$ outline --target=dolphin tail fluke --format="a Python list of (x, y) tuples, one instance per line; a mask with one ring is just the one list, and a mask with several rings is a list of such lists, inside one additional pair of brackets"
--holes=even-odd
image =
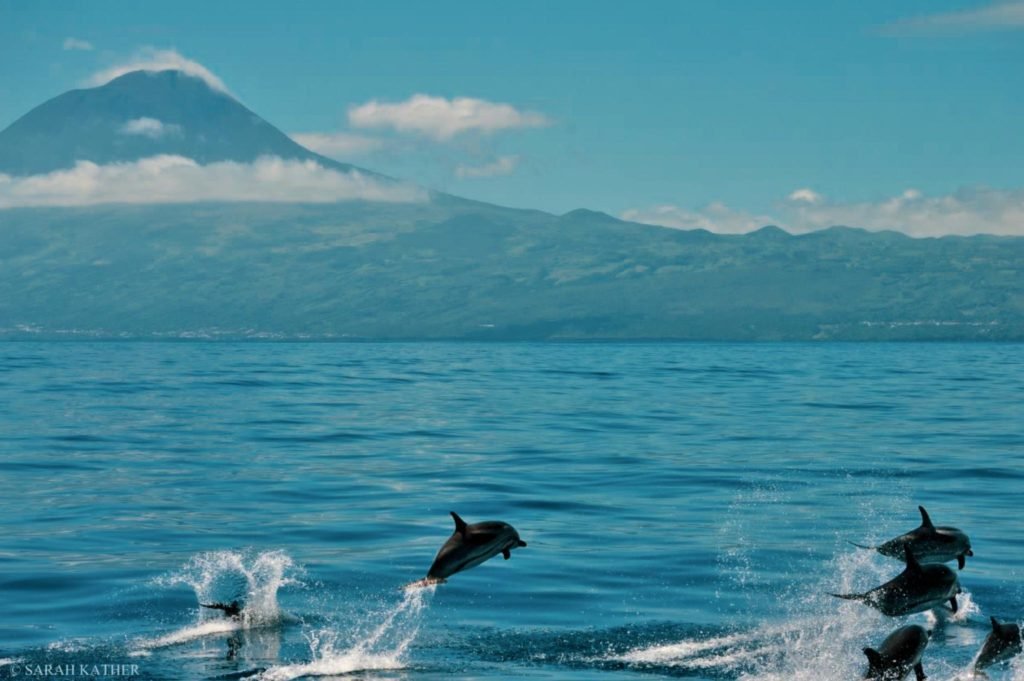
[(428, 587), (440, 584), (446, 583), (446, 578), (437, 578), (427, 577), (422, 579), (411, 582), (402, 586), (401, 590), (408, 590)]
[(923, 666), (921, 662), (918, 662), (914, 667), (915, 676), (917, 681), (924, 681), (927, 677), (923, 669)]
[(840, 594), (832, 593), (828, 595), (845, 600), (850, 600), (863, 602), (866, 598), (865, 594)]

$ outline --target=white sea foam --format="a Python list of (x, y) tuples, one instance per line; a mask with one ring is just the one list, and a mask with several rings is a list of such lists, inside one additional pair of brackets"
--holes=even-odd
[[(828, 681), (860, 678), (865, 670), (864, 646), (876, 646), (891, 630), (905, 623), (919, 623), (929, 628), (963, 623), (980, 612), (968, 591), (961, 595), (959, 612), (955, 614), (942, 610), (893, 620), (860, 603), (833, 599), (827, 592), (856, 592), (891, 578), (895, 563), (881, 560), (872, 552), (856, 551), (842, 554), (833, 560), (828, 577), (819, 584), (798, 594), (779, 593), (779, 605), (789, 614), (784, 622), (759, 625), (749, 631), (708, 638), (693, 637), (673, 643), (642, 647), (603, 659), (644, 667), (666, 667), (695, 670), (752, 681)], [(931, 659), (928, 671), (934, 679), (953, 679), (957, 671)], [(1024, 681), (1024, 674), (1015, 670), (1014, 681)]]
[(278, 591), (284, 586), (302, 584), (293, 575), (297, 569), (292, 559), (282, 551), (271, 551), (254, 554), (244, 552), (222, 551), (202, 553), (196, 556), (178, 572), (158, 579), (157, 584), (163, 586), (187, 585), (193, 589), (199, 603), (236, 600), (232, 593), (224, 594), (223, 590), (237, 582), (245, 591), (239, 599), (244, 605), (238, 619), (223, 617), (219, 612), (200, 609), (198, 622), (161, 636), (136, 642), (136, 652), (176, 645), (205, 637), (279, 624), (284, 617), (277, 600)]
[(339, 650), (339, 633), (332, 629), (322, 629), (307, 633), (312, 658), (310, 662), (278, 666), (266, 670), (259, 678), (265, 681), (283, 681), (312, 676), (337, 676), (361, 671), (402, 669), (405, 665), (405, 654), (415, 639), (419, 629), (420, 617), (437, 586), (429, 586), (419, 589), (408, 589), (401, 591), (404, 599), (384, 613), (382, 621), (371, 629), (354, 644)]

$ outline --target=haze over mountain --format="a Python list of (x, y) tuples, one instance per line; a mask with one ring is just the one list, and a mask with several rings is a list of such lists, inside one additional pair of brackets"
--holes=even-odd
[[(506, 208), (435, 193), (378, 196), (363, 192), (341, 201), (221, 201), (0, 208), (0, 333), (7, 336), (190, 337), (444, 338), (894, 339), (937, 338), (1024, 339), (1024, 239), (986, 236), (913, 239), (898, 233), (835, 228), (795, 237), (773, 226), (740, 237), (635, 224), (585, 209), (561, 215)], [(222, 163), (251, 164), (267, 156), (314, 163), (344, 178), (355, 169), (307, 150), (223, 92), (180, 72), (132, 72), (98, 88), (71, 91), (38, 106), (0, 134), (0, 182), (32, 184), (32, 177), (67, 170), (84, 160), (106, 167), (169, 154), (208, 168)]]

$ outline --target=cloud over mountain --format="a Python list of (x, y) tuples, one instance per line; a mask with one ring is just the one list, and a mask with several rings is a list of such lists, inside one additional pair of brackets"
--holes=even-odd
[(173, 49), (162, 50), (150, 46), (140, 49), (131, 59), (94, 73), (88, 80), (89, 86), (100, 86), (128, 73), (136, 71), (149, 71), (153, 72), (175, 70), (200, 79), (212, 88), (224, 93), (231, 93), (222, 80), (200, 63), (185, 57)]
[(983, 188), (965, 188), (948, 195), (928, 196), (915, 189), (909, 189), (893, 196), (874, 201), (845, 202), (832, 200), (808, 188), (793, 191), (776, 206), (777, 215), (771, 216), (753, 213), (717, 202), (695, 211), (669, 204), (623, 211), (622, 217), (627, 220), (682, 229), (702, 228), (712, 232), (727, 234), (751, 232), (767, 224), (776, 224), (795, 234), (804, 233), (838, 225), (856, 226), (873, 231), (892, 230), (916, 237), (985, 234), (1012, 236), (1024, 236), (1024, 189), (1003, 190)]
[(372, 137), (345, 132), (331, 132), (325, 133), (312, 132), (308, 133), (291, 133), (290, 137), (298, 143), (307, 148), (328, 157), (344, 160), (353, 156), (363, 155), (382, 148), (385, 144), (384, 140)]
[(384, 182), (357, 171), (344, 172), (324, 167), (313, 161), (285, 160), (273, 157), (263, 157), (252, 163), (220, 162), (202, 165), (182, 156), (161, 155), (135, 161), (102, 165), (82, 160), (70, 169), (23, 177), (14, 177), (0, 174), (0, 209), (33, 206), (80, 206), (109, 203), (149, 204), (206, 201), (241, 201), (303, 203), (325, 203), (358, 200), (380, 202), (418, 202), (428, 200), (428, 193), (419, 188), (398, 183)]

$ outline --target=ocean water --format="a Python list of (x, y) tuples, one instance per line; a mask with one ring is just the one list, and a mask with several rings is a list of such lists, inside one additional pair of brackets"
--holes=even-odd
[[(1024, 346), (992, 344), (767, 344), (161, 343), (11, 342), (0, 344), (0, 678), (54, 677), (63, 665), (115, 666), (124, 679), (281, 679), (331, 677), (370, 679), (854, 679), (864, 674), (863, 646), (875, 645), (900, 623), (921, 622), (934, 631), (923, 662), (932, 680), (963, 679), (993, 616), (1024, 620), (1022, 493), (1024, 489)], [(827, 592), (869, 589), (901, 571), (900, 563), (847, 543), (881, 541), (919, 525), (917, 504), (926, 505), (936, 523), (959, 526), (970, 534), (976, 554), (961, 573), (961, 613), (925, 613), (895, 620)], [(513, 524), (529, 545), (429, 589), (402, 591), (401, 585), (421, 577), (452, 530), (451, 509), (471, 522), (496, 518)], [(240, 622), (200, 609), (198, 602), (244, 600)], [(1024, 662), (991, 670), (992, 679), (1024, 679)]]

